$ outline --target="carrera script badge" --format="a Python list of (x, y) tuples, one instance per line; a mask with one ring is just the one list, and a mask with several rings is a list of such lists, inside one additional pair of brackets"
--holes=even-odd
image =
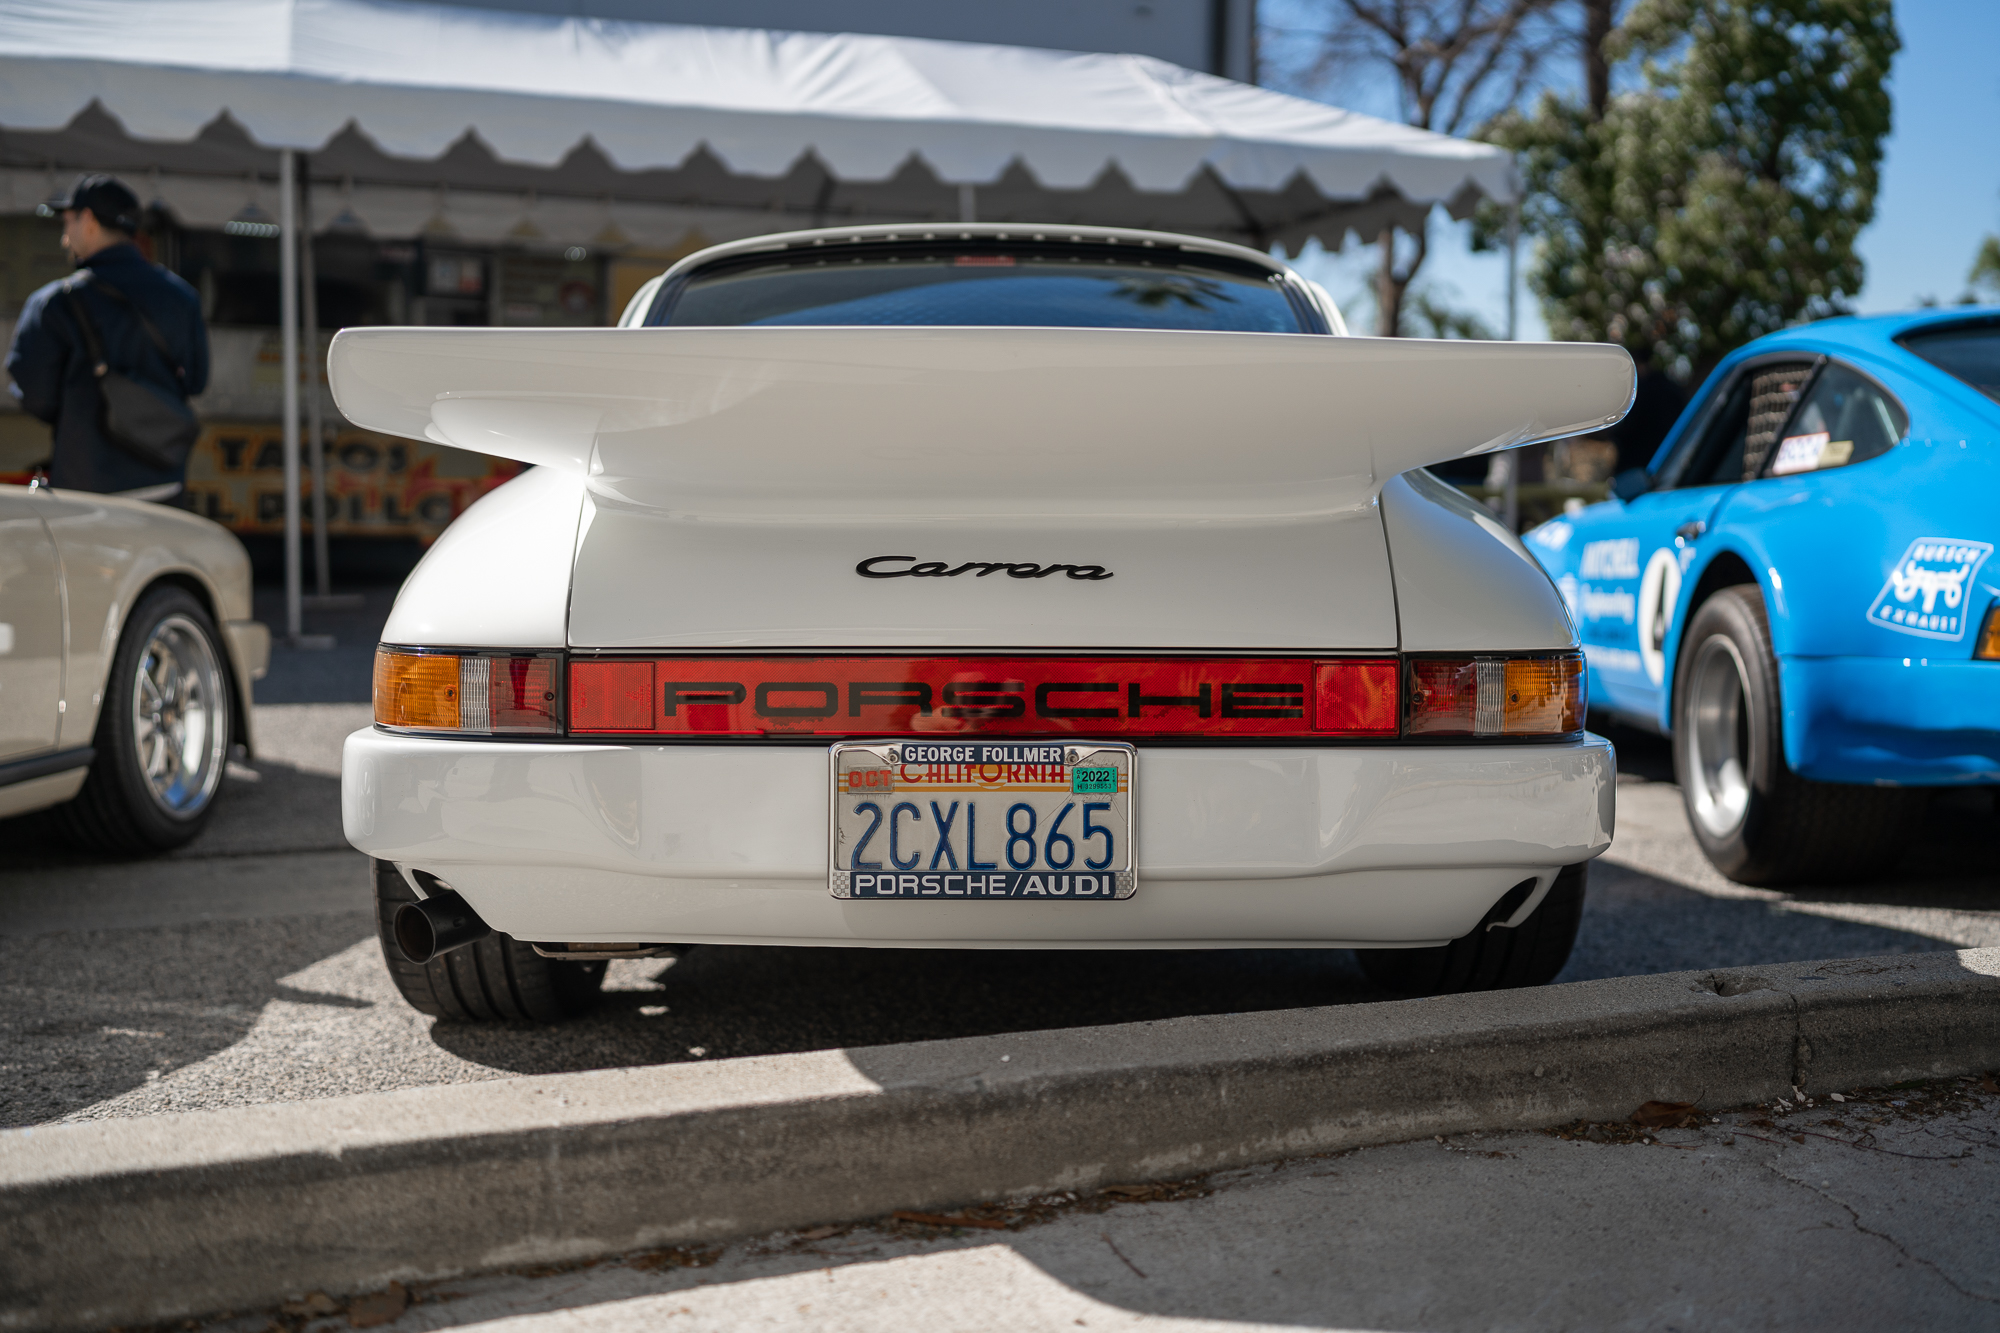
[(917, 561), (917, 557), (906, 555), (885, 555), (868, 558), (858, 563), (854, 571), (864, 578), (881, 579), (909, 577), (924, 578), (951, 578), (970, 573), (979, 578), (1002, 572), (1015, 579), (1038, 579), (1061, 573), (1074, 580), (1098, 581), (1112, 578), (1115, 574), (1100, 565), (1052, 563), (967, 561), (954, 566), (941, 561)]

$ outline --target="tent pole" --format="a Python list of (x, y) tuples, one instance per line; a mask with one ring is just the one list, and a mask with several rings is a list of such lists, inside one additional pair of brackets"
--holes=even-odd
[(976, 187), (970, 184), (962, 184), (958, 186), (959, 206), (959, 221), (963, 224), (977, 223), (976, 196)]
[(311, 480), (313, 539), (317, 598), (324, 599), (330, 596), (330, 574), (326, 469), (321, 398), (318, 388), (318, 367), (316, 273), (309, 159), (301, 155), (300, 190), (301, 238), (299, 256), (304, 355), (301, 371), (306, 397), (306, 434)]
[(1519, 199), (1509, 202), (1506, 232), (1507, 254), (1507, 282), (1506, 335), (1509, 342), (1518, 338), (1518, 255), (1520, 210)]
[(288, 148), (280, 150), (281, 381), (283, 388), (284, 546), (287, 638), (295, 644), (303, 637), (302, 613), (299, 418), (298, 264), (295, 152)]

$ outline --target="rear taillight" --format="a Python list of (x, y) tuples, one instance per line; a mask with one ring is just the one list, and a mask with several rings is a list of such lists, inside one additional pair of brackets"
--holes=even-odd
[(1581, 731), (1585, 708), (1583, 658), (1577, 653), (1410, 658), (1178, 658), (845, 656), (573, 658), (554, 653), (455, 652), (383, 647), (375, 655), (374, 720), (385, 728), (469, 735), (576, 735), (678, 737), (1026, 736), (1063, 734), (1228, 740), (1552, 737)]
[(445, 653), (385, 648), (378, 648), (375, 660), (373, 697), (376, 724), (391, 728), (481, 735), (558, 734), (563, 730), (561, 700), (562, 678), (560, 654)]
[(1409, 736), (1530, 737), (1560, 735), (1582, 730), (1585, 710), (1584, 658), (1578, 652), (1547, 655), (1414, 658), (1407, 663), (1407, 709), (1404, 731)]
[(1987, 612), (1976, 640), (1973, 658), (1983, 660), (2000, 660), (2000, 600), (1996, 600)]

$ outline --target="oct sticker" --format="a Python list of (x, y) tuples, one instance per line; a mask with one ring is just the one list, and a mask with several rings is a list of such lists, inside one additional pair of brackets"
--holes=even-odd
[(1076, 767), (1071, 770), (1071, 794), (1076, 795), (1115, 795), (1118, 788), (1118, 769), (1114, 766)]

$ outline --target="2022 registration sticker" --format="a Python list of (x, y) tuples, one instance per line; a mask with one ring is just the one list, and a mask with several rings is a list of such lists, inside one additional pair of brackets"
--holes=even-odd
[(831, 749), (832, 791), (830, 890), (837, 899), (1111, 901), (1131, 897), (1136, 888), (1133, 816), (1136, 752), (1131, 745), (1102, 742), (1027, 743), (883, 741), (835, 744)]

